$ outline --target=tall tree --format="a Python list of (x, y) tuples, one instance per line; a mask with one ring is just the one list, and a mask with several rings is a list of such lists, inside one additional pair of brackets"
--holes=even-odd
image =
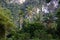
[[(10, 12), (11, 14), (10, 10), (0, 7), (0, 38), (3, 37), (5, 37), (6, 33), (14, 27), (14, 25), (11, 19)], [(11, 29), (11, 27), (12, 27), (12, 28)]]

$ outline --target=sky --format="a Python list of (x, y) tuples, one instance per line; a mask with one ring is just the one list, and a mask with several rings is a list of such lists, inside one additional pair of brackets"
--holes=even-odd
[(27, 0), (19, 0), (20, 4), (22, 4)]
[(10, 3), (13, 3), (22, 4), (27, 0), (11, 0)]

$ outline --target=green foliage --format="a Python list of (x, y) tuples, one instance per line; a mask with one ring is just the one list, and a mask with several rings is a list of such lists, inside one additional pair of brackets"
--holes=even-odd
[[(11, 19), (10, 18), (10, 14), (11, 12), (7, 9), (3, 9), (5, 8), (0, 7), (0, 29), (1, 33), (0, 31), (0, 37), (5, 37), (5, 35), (8, 31), (13, 29), (15, 27)], [(12, 27), (12, 28), (11, 29), (11, 27)]]
[[(13, 19), (13, 17), (11, 16), (11, 13), (13, 13), (14, 19), (18, 19), (19, 20), (18, 16), (17, 16), (18, 14), (18, 12), (20, 17), (23, 17), (25, 14), (24, 14), (24, 11), (21, 10), (19, 10), (20, 6), (18, 7), (18, 5), (15, 4), (12, 4), (12, 5), (7, 5), (7, 3), (9, 2), (9, 0), (5, 0), (6, 1), (6, 3), (4, 2), (4, 0), (0, 0), (0, 6), (2, 6), (2, 7), (0, 7), (0, 38), (2, 37), (5, 37), (5, 33), (7, 35), (11, 34), (12, 36), (8, 38), (8, 36), (6, 40), (60, 40), (60, 39), (58, 39), (60, 37), (60, 9), (58, 9), (58, 11), (57, 11), (57, 17), (58, 17), (58, 20), (57, 20), (57, 28), (56, 28), (57, 30), (54, 30), (54, 29), (45, 29), (45, 26), (44, 25), (40, 23), (38, 15), (37, 16), (38, 18), (36, 18), (36, 21), (33, 22), (31, 23), (28, 22), (29, 21), (24, 19), (24, 21), (26, 21), (26, 22), (24, 22), (22, 30), (20, 30), (18, 28), (17, 29), (15, 29), (16, 25), (15, 26), (11, 19)], [(26, 9), (29, 14), (32, 9), (32, 6), (28, 6)], [(6, 8), (2, 8), (3, 6), (9, 8), (10, 10), (7, 9)], [(51, 1), (49, 0), (46, 1), (47, 3)], [(5, 40), (5, 39), (0, 39), (0, 40)], [(19, 10), (19, 12), (17, 10)], [(2, 4), (4, 4), (2, 5)], [(11, 12), (11, 11), (13, 11)], [(3, 2), (2, 1), (3, 1)], [(11, 11), (10, 11), (11, 10)], [(17, 16), (17, 17), (16, 17)], [(16, 22), (16, 21), (15, 21)]]
[[(35, 23), (28, 23), (26, 24), (25, 22), (22, 30), (15, 29), (18, 30), (14, 32), (12, 36), (13, 37), (8, 38), (8, 40), (10, 39), (13, 40), (57, 40), (59, 38), (57, 37), (53, 37), (57, 35), (55, 35), (55, 30), (54, 29), (50, 29), (49, 31), (49, 29), (45, 29), (43, 25), (42, 24), (38, 22), (33, 22)], [(47, 30), (48, 30), (48, 31), (47, 32)]]
[(57, 31), (59, 39), (60, 37), (60, 8), (59, 8), (56, 13), (58, 14), (56, 14), (58, 18), (57, 23)]
[[(54, 29), (46, 29), (45, 26), (38, 21), (35, 21), (31, 23), (27, 22), (29, 20), (25, 20), (24, 18), (24, 22), (22, 30), (15, 29), (18, 30), (13, 32), (15, 33), (10, 32), (13, 34), (12, 37), (6, 39), (9, 40), (9, 39), (12, 40), (60, 40), (58, 35), (60, 34), (57, 34), (58, 30), (59, 27), (58, 25), (56, 29), (58, 29), (56, 30)], [(55, 13), (57, 13), (57, 17), (59, 18), (57, 21), (57, 24), (60, 25), (60, 14), (58, 13), (60, 13), (59, 10)], [(23, 15), (23, 11), (20, 11), (21, 14), (19, 15)]]
[(39, 22), (34, 22), (36, 23), (29, 23), (24, 25), (23, 30), (25, 32), (30, 33), (30, 37), (33, 38), (34, 36), (34, 31), (37, 30), (41, 29), (39, 30), (43, 29), (44, 26), (42, 24), (41, 26)]

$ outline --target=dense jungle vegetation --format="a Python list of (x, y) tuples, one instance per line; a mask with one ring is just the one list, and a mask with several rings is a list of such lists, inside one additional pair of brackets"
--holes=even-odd
[[(60, 40), (60, 7), (57, 8), (57, 10), (54, 13), (56, 13), (55, 15), (56, 15), (56, 16), (58, 18), (56, 21), (56, 22), (55, 22), (56, 24), (53, 24), (51, 22), (52, 26), (49, 26), (50, 24), (48, 24), (47, 26), (43, 25), (43, 23), (41, 23), (41, 21), (40, 21), (40, 15), (37, 15), (37, 18), (34, 19), (34, 21), (31, 22), (28, 21), (28, 19), (25, 18), (26, 13), (30, 13), (31, 10), (32, 10), (33, 6), (32, 6), (33, 4), (28, 4), (28, 7), (25, 7), (26, 4), (23, 4), (22, 6), (21, 5), (17, 5), (17, 4), (7, 4), (8, 1), (7, 0), (0, 0), (0, 40)], [(22, 25), (22, 29), (20, 28), (20, 19), (21, 19), (21, 17), (23, 18), (23, 24), (21, 24)], [(47, 3), (51, 1), (48, 0)], [(56, 25), (55, 27), (54, 25)], [(28, 11), (28, 12), (25, 12)], [(39, 4), (39, 5), (41, 5)], [(24, 6), (22, 7), (22, 6)], [(27, 9), (25, 10), (25, 9)], [(6, 1), (7, 1), (7, 2)], [(60, 2), (59, 2), (60, 3)], [(34, 5), (35, 5), (35, 4)], [(60, 5), (59, 5), (60, 6)], [(25, 8), (24, 7), (25, 7)], [(57, 24), (57, 25), (56, 24)]]

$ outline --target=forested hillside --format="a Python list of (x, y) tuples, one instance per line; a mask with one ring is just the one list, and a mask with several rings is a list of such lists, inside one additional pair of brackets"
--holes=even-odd
[(0, 0), (0, 40), (60, 40), (60, 0)]

